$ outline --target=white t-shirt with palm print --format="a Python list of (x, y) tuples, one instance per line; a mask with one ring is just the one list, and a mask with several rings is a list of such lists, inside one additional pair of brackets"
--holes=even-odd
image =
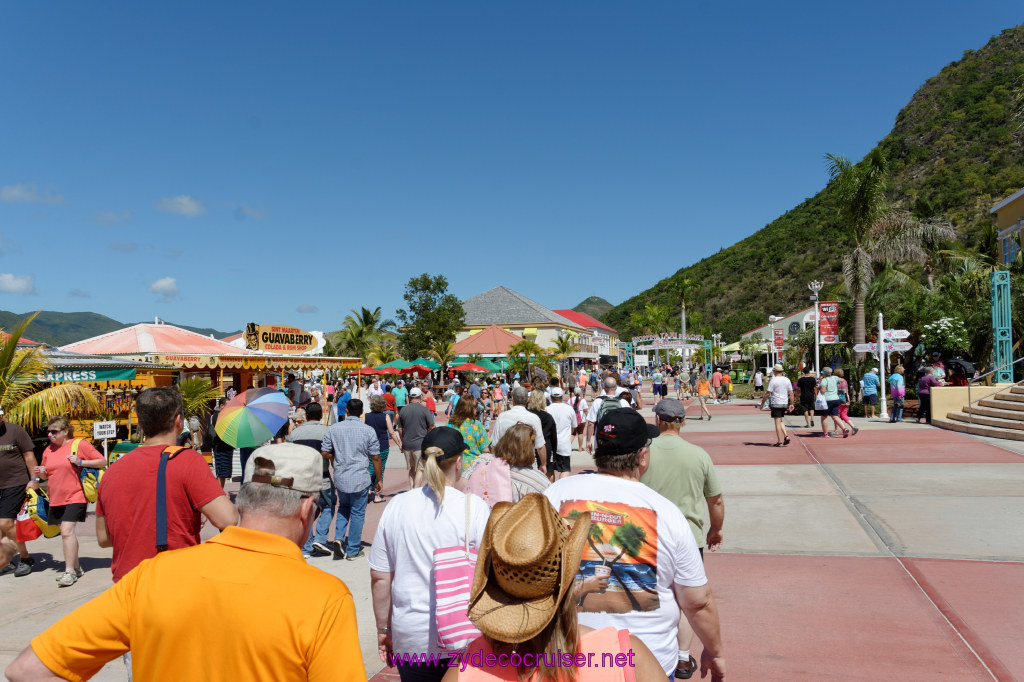
[(544, 493), (557, 511), (571, 523), (579, 512), (590, 511), (593, 528), (584, 549), (574, 588), (582, 582), (586, 588), (594, 584), (595, 573), (605, 566), (611, 570), (606, 591), (587, 591), (578, 605), (579, 623), (596, 629), (611, 626), (628, 629), (645, 643), (662, 665), (667, 675), (673, 674), (678, 660), (676, 631), (681, 613), (673, 591), (673, 584), (695, 587), (708, 583), (693, 533), (682, 512), (669, 500), (642, 483), (603, 474), (580, 474), (555, 481)]

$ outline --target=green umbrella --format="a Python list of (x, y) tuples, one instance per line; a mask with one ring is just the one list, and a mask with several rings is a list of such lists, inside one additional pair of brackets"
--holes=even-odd
[(440, 369), (441, 367), (440, 363), (437, 362), (430, 359), (421, 357), (414, 360), (411, 364), (416, 364), (420, 365), (436, 370)]
[(491, 372), (500, 371), (501, 367), (490, 360), (491, 359), (484, 358), (475, 363), (477, 365)]
[(389, 369), (404, 369), (418, 363), (410, 362), (402, 360), (396, 360), (391, 362), (383, 364), (375, 368), (376, 370)]

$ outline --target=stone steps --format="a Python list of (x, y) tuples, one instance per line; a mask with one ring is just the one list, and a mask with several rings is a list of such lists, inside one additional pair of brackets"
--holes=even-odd
[(952, 419), (945, 418), (933, 417), (933, 425), (949, 430), (973, 435), (1024, 441), (1024, 430), (1016, 430), (990, 426), (979, 424), (972, 424)]
[[(959, 412), (951, 412), (947, 414), (947, 418), (953, 420), (969, 424), (977, 424), (1005, 429), (1024, 431), (1024, 422), (1014, 416), (1008, 418), (983, 414), (979, 414), (978, 408), (973, 408), (970, 413), (965, 411)], [(998, 410), (991, 410), (991, 412), (1001, 412)]]

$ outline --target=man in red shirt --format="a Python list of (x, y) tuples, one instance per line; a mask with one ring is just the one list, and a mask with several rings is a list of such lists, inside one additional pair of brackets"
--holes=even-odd
[(711, 378), (711, 385), (713, 389), (714, 399), (714, 403), (718, 404), (722, 395), (722, 372), (717, 366)]
[[(174, 387), (149, 388), (140, 393), (137, 402), (138, 423), (146, 436), (143, 445), (117, 461), (108, 468), (100, 486), (96, 509), (96, 535), (99, 546), (113, 548), (112, 576), (115, 583), (141, 562), (157, 555), (157, 477), (161, 454), (165, 447), (173, 447), (182, 428), (182, 402), (180, 392)], [(167, 461), (165, 478), (167, 549), (182, 548), (200, 544), (201, 514), (220, 529), (237, 524), (236, 508), (218, 483), (205, 460), (196, 450), (184, 449)]]

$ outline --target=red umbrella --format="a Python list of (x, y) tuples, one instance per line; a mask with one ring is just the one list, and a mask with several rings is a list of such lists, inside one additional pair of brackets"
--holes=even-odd
[(453, 367), (452, 370), (462, 372), (469, 372), (486, 373), (489, 371), (477, 365), (472, 363), (464, 363), (464, 364)]
[(360, 369), (354, 371), (362, 374), (376, 375), (380, 373), (372, 367), (364, 367)]
[(413, 365), (398, 371), (401, 374), (414, 374), (421, 378), (424, 377), (432, 371), (430, 368), (423, 365)]

